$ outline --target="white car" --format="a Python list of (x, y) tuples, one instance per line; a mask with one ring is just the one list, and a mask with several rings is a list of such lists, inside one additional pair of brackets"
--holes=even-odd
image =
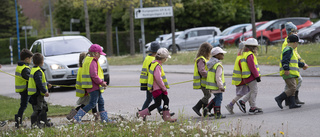
[[(92, 42), (85, 37), (81, 36), (58, 36), (60, 37), (55, 37), (40, 39), (35, 41), (32, 45), (30, 49), (31, 53), (41, 53), (44, 57), (44, 63), (43, 68), (46, 69), (44, 73), (46, 74), (47, 81), (51, 84), (60, 85), (72, 85), (76, 83), (76, 79), (77, 75), (79, 60), (79, 54), (82, 52), (88, 52), (89, 47), (92, 45)], [(98, 61), (99, 62), (104, 74), (104, 79), (109, 85), (110, 81), (109, 72), (109, 67), (106, 56), (101, 55)], [(31, 67), (34, 65), (30, 65)]]

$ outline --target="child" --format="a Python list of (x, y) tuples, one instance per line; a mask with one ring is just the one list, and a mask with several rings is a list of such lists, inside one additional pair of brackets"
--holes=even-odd
[(28, 87), (28, 82), (30, 74), (30, 67), (28, 66), (31, 62), (31, 61), (33, 54), (32, 52), (27, 49), (23, 49), (20, 53), (21, 60), (18, 63), (15, 74), (15, 92), (20, 94), (21, 98), (20, 99), (20, 107), (17, 114), (15, 116), (15, 127), (18, 128), (21, 126), (22, 126), (22, 121), (23, 121), (22, 117), (24, 112), (27, 107), (30, 97), (28, 94), (27, 85)]
[(288, 97), (290, 101), (289, 105), (289, 109), (302, 107), (300, 106), (302, 105), (296, 104), (295, 92), (296, 92), (297, 85), (296, 80), (300, 75), (299, 71), (299, 67), (302, 67), (306, 65), (298, 59), (296, 52), (294, 52), (294, 49), (296, 49), (298, 45), (299, 38), (295, 34), (288, 36), (287, 41), (288, 41), (288, 45), (283, 49), (280, 60), (281, 60), (280, 67), (280, 74), (283, 78), (288, 88), (288, 89), (283, 92), (278, 96), (275, 99), (275, 100), (280, 108), (283, 109), (282, 105), (282, 101), (286, 99)]
[(229, 104), (225, 106), (227, 110), (228, 110), (230, 114), (234, 114), (233, 109), (234, 104), (236, 103), (239, 107), (241, 111), (246, 111), (244, 110), (246, 109), (242, 110), (240, 105), (237, 102), (239, 99), (250, 91), (248, 85), (245, 84), (241, 76), (241, 61), (240, 61), (242, 57), (243, 48), (245, 47), (244, 42), (241, 42), (239, 45), (238, 55), (235, 61), (233, 73), (232, 78), (232, 85), (236, 85), (236, 96)]
[[(287, 36), (289, 36), (293, 34), (297, 35), (298, 31), (296, 26), (291, 22), (287, 22), (285, 25)], [(301, 75), (297, 78), (297, 86), (295, 94), (296, 103), (299, 104), (304, 104), (304, 102), (300, 101), (298, 96), (299, 94), (299, 90), (301, 86), (302, 82), (302, 78)], [(298, 58), (298, 60), (299, 60), (305, 64), (305, 67), (304, 65), (303, 70), (305, 70), (309, 67), (308, 66), (305, 62), (300, 56), (298, 53), (297, 48), (295, 48), (294, 51), (296, 54)], [(281, 49), (282, 53), (284, 49), (287, 45), (288, 44), (287, 39), (289, 37), (286, 37), (284, 42), (282, 46), (282, 51)], [(288, 106), (289, 104), (289, 100), (287, 100), (290, 98), (285, 99), (285, 105)], [(284, 91), (286, 91), (288, 88), (286, 84)]]
[(37, 53), (33, 55), (33, 61), (34, 67), (32, 67), (30, 74), (28, 86), (28, 95), (33, 95), (31, 96), (32, 102), (33, 112), (31, 116), (31, 124), (32, 126), (37, 125), (35, 126), (41, 127), (40, 121), (43, 121), (45, 127), (49, 127), (53, 126), (53, 123), (49, 122), (47, 118), (48, 105), (44, 98), (49, 96), (48, 89), (52, 87), (52, 85), (47, 83), (45, 75), (44, 70), (42, 67), (44, 63), (44, 59), (42, 55), (43, 54)]
[(250, 110), (249, 108), (249, 114), (259, 114), (263, 113), (262, 109), (257, 107), (255, 103), (258, 91), (257, 82), (261, 82), (260, 75), (260, 70), (258, 64), (257, 58), (256, 58), (255, 54), (257, 54), (257, 46), (259, 46), (257, 40), (253, 38), (250, 38), (245, 41), (245, 47), (242, 55), (240, 68), (241, 72), (241, 77), (246, 85), (248, 85), (250, 92), (245, 96), (243, 100), (239, 100), (240, 108), (242, 112), (246, 113), (245, 101), (246, 103), (249, 99)]
[(211, 96), (211, 93), (206, 89), (206, 85), (207, 73), (208, 69), (206, 63), (208, 59), (209, 61), (210, 56), (210, 52), (213, 47), (208, 43), (206, 42), (200, 45), (195, 61), (194, 68), (193, 85), (193, 89), (201, 89), (204, 95), (204, 97), (198, 101), (198, 102), (192, 109), (200, 116), (201, 116), (200, 109), (206, 107)]
[(168, 94), (167, 90), (169, 87), (164, 71), (162, 67), (162, 63), (166, 62), (168, 58), (171, 58), (167, 49), (163, 48), (160, 48), (157, 52), (156, 57), (155, 55), (155, 60), (151, 63), (149, 72), (148, 77), (148, 89), (152, 94), (153, 97), (155, 101), (156, 102), (149, 107), (143, 110), (138, 112), (139, 113), (139, 117), (143, 117), (144, 119), (147, 115), (151, 115), (150, 112), (161, 105), (161, 100), (165, 101), (164, 102), (163, 109), (163, 117), (164, 121), (174, 122), (177, 120), (175, 119), (171, 119), (171, 117), (169, 113), (169, 101)]
[(82, 71), (82, 75), (81, 79), (82, 83), (81, 88), (85, 89), (88, 94), (89, 92), (90, 98), (89, 104), (84, 107), (79, 109), (77, 113), (73, 118), (78, 122), (81, 122), (81, 118), (91, 109), (93, 109), (96, 105), (98, 102), (98, 107), (100, 115), (101, 121), (104, 122), (111, 122), (108, 118), (107, 113), (104, 108), (104, 100), (101, 93), (105, 92), (104, 91), (104, 88), (108, 86), (107, 85), (103, 80), (104, 78), (103, 71), (98, 62), (98, 58), (99, 59), (101, 55), (106, 55), (102, 50), (101, 46), (97, 44), (93, 44), (89, 49), (89, 52), (86, 54), (89, 55), (85, 57), (83, 64)]
[[(79, 97), (77, 104), (79, 105), (76, 109), (72, 109), (68, 115), (65, 117), (69, 120), (71, 120), (76, 114), (79, 109), (84, 107), (85, 105), (89, 104), (90, 98), (87, 92), (80, 86), (82, 85), (81, 81), (83, 61), (86, 56), (86, 52), (81, 52), (79, 56), (79, 67), (77, 75), (76, 84), (76, 96)], [(96, 105), (92, 110), (93, 115), (95, 116), (95, 120), (98, 120), (99, 118), (98, 113), (97, 115), (97, 110)]]
[[(225, 92), (226, 86), (224, 75), (223, 67), (221, 61), (222, 60), (224, 59), (224, 54), (227, 52), (218, 47), (216, 47), (211, 50), (211, 54), (212, 58), (207, 62), (208, 71), (207, 78), (207, 82), (206, 89), (210, 90), (210, 92), (214, 94), (215, 97), (211, 100), (209, 104), (204, 108), (203, 115), (204, 117), (209, 115), (209, 116), (215, 116), (215, 118), (223, 118), (227, 117), (221, 114), (221, 109), (222, 93)], [(210, 115), (209, 114), (212, 108), (214, 108), (214, 115)]]

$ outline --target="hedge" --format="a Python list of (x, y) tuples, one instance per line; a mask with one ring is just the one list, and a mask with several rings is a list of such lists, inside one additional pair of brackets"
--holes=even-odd
[[(0, 64), (10, 64), (10, 51), (9, 47), (10, 43), (10, 39), (8, 38), (2, 38), (4, 39), (0, 39)], [(125, 55), (130, 53), (129, 38), (129, 31), (126, 31), (122, 32), (118, 32), (119, 52), (120, 55)], [(92, 43), (95, 43), (101, 45), (105, 50), (106, 52), (106, 33), (104, 32), (99, 32), (95, 33), (91, 33), (91, 39)], [(17, 38), (15, 37), (14, 36), (12, 44), (13, 50), (13, 63), (17, 63), (18, 59), (18, 55)], [(139, 31), (135, 31), (134, 36), (135, 45), (135, 49), (136, 53), (140, 53), (140, 49), (139, 38), (141, 38), (141, 32)], [(145, 35), (146, 43), (156, 40), (154, 39), (161, 33), (157, 32), (145, 32)], [(34, 41), (38, 39), (45, 38), (51, 36), (40, 36), (36, 37), (27, 37), (28, 48), (30, 48)], [(112, 36), (113, 40), (113, 55), (117, 55), (117, 48), (116, 35), (114, 31)], [(20, 50), (21, 50), (26, 47), (25, 44), (25, 39), (24, 37), (20, 37)], [(85, 32), (80, 34), (81, 35), (85, 36)]]

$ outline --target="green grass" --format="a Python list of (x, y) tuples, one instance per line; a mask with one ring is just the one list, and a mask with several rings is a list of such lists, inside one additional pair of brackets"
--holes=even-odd
[[(260, 46), (260, 48), (258, 52), (259, 53), (257, 57), (260, 65), (279, 65), (280, 56), (281, 52), (281, 46), (282, 45), (279, 44), (275, 45), (271, 45), (267, 47), (267, 54), (266, 51), (266, 47), (264, 46)], [(313, 66), (318, 65), (320, 64), (319, 56), (320, 50), (320, 43), (315, 44), (313, 43), (311, 44), (307, 44), (299, 45), (298, 48), (298, 52), (300, 55), (306, 62), (309, 66)], [(171, 56), (173, 57), (164, 64), (173, 65), (192, 65), (194, 64), (194, 60), (197, 53), (197, 51), (183, 51), (178, 53)], [(142, 58), (142, 54), (137, 54), (134, 56), (128, 56), (130, 55), (122, 56), (118, 56), (108, 57), (108, 61), (110, 65), (142, 65), (143, 61)], [(226, 64), (233, 65), (236, 57), (238, 49), (237, 48), (233, 46), (233, 47), (224, 48), (227, 52), (224, 57), (223, 64)]]
[[(14, 115), (17, 114), (18, 110), (20, 106), (20, 99), (16, 99), (8, 97), (2, 96), (0, 95), (0, 117), (0, 121), (7, 120), (14, 120)], [(49, 107), (48, 116), (59, 116), (68, 114), (73, 107), (69, 106), (67, 106), (53, 105), (49, 104), (48, 109)], [(33, 111), (32, 109), (32, 105), (30, 104), (28, 104), (28, 106), (24, 113), (24, 117), (30, 117)]]

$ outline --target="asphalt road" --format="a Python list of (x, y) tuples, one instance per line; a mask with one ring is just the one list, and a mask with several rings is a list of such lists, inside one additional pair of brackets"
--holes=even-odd
[[(227, 118), (218, 120), (210, 119), (210, 122), (221, 122), (221, 128), (228, 128), (233, 127), (235, 128), (239, 125), (242, 129), (242, 133), (252, 133), (259, 130), (261, 136), (270, 136), (274, 133), (279, 134), (280, 130), (285, 133), (285, 135), (298, 137), (303, 136), (319, 136), (320, 132), (318, 128), (320, 125), (320, 121), (318, 116), (320, 113), (319, 107), (320, 103), (319, 97), (320, 97), (319, 87), (320, 81), (320, 77), (304, 77), (302, 86), (300, 90), (300, 96), (301, 100), (307, 103), (300, 108), (296, 109), (289, 109), (285, 106), (283, 110), (279, 108), (274, 100), (274, 97), (280, 94), (283, 90), (285, 83), (281, 77), (262, 77), (262, 82), (258, 83), (258, 87), (257, 106), (263, 108), (264, 113), (259, 115), (250, 115), (242, 113), (235, 104), (234, 115), (229, 115), (224, 106), (230, 102), (235, 96), (235, 86), (231, 85), (231, 78), (226, 78), (227, 86), (227, 90), (223, 95), (222, 108), (221, 112), (227, 116)], [(140, 91), (138, 87), (124, 87), (120, 88), (108, 87), (103, 94), (105, 101), (105, 108), (110, 113), (119, 113), (123, 114), (134, 115), (138, 107), (140, 110), (145, 98), (145, 92)], [(175, 118), (182, 116), (185, 118), (191, 118), (195, 120), (202, 120), (191, 109), (203, 95), (201, 91), (192, 89), (192, 82), (185, 83), (174, 85), (168, 90), (170, 102), (169, 106), (171, 110), (176, 113)], [(111, 73), (110, 86), (139, 86), (139, 71), (125, 71), (111, 67)], [(75, 95), (75, 89), (71, 88), (56, 88), (54, 92), (50, 93), (50, 97), (46, 98), (47, 101), (53, 104), (64, 105), (70, 105), (75, 106), (77, 98)], [(14, 78), (4, 73), (0, 73), (0, 94), (11, 97), (19, 98), (19, 94), (14, 93)], [(166, 73), (169, 84), (184, 81), (192, 80), (192, 74), (170, 73)], [(14, 74), (14, 69), (4, 66), (2, 70)], [(155, 109), (152, 113), (152, 117), (159, 117)], [(121, 66), (130, 68), (130, 66)], [(249, 106), (247, 102), (247, 109)]]

